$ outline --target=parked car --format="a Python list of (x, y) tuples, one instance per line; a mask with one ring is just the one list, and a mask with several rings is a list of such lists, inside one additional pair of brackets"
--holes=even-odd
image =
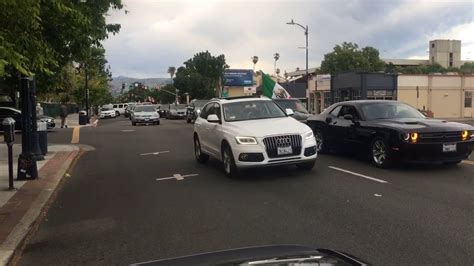
[[(20, 110), (10, 107), (0, 107), (0, 130), (3, 131), (3, 127), (2, 122), (4, 118), (10, 117), (14, 119), (15, 121), (15, 130), (21, 130), (21, 121), (22, 119)], [(54, 128), (56, 124), (55, 123), (55, 119), (52, 117), (44, 115), (39, 115), (41, 116), (37, 116), (37, 121), (46, 122), (47, 124), (47, 128), (50, 129)]]
[(200, 113), (202, 109), (202, 107), (210, 100), (199, 100), (195, 99), (191, 101), (189, 107), (188, 105), (186, 116), (187, 123), (192, 123), (196, 120)]
[(168, 113), (170, 106), (169, 104), (162, 104), (159, 110), (160, 117), (165, 118), (167, 118), (168, 114)]
[(114, 110), (112, 105), (104, 105), (106, 106), (102, 106), (99, 111), (99, 116), (101, 119), (108, 118), (115, 118), (116, 116), (116, 111)]
[(267, 98), (241, 97), (237, 98), (215, 99), (205, 105), (194, 126), (194, 140), (195, 156), (198, 162), (205, 163), (210, 156), (214, 157), (223, 162), (225, 172), (229, 177), (237, 176), (240, 169), (253, 167), (283, 165), (287, 164), (296, 165), (303, 170), (311, 170), (315, 163), (317, 155), (316, 148), (316, 142), (311, 129), (305, 124), (301, 123), (290, 117), (294, 113), (290, 108), (284, 111), (274, 102)]
[(117, 116), (123, 115), (125, 114), (125, 110), (128, 105), (127, 103), (120, 103), (116, 104), (113, 104), (113, 108), (116, 112), (116, 116), (119, 117)]
[(169, 106), (169, 110), (167, 114), (167, 118), (170, 119), (184, 119), (186, 116), (186, 105), (184, 104), (170, 104)]
[(137, 123), (141, 123), (159, 125), (160, 123), (160, 117), (154, 105), (136, 105), (134, 109), (133, 113), (131, 117), (132, 124), (134, 127)]
[(331, 149), (355, 151), (363, 151), (369, 154), (372, 162), (376, 167), (387, 168), (399, 161), (414, 162), (439, 162), (450, 165), (454, 165), (469, 157), (474, 147), (474, 127), (465, 124), (427, 118), (415, 108), (402, 102), (382, 100), (361, 100), (355, 101), (340, 102), (331, 106), (321, 114), (311, 117), (308, 121), (308, 125), (313, 129), (318, 144), (317, 148), (320, 153)]
[(284, 110), (288, 108), (293, 110), (294, 114), (292, 117), (298, 121), (306, 123), (307, 120), (311, 115), (307, 110), (301, 101), (297, 99), (272, 99)]
[(56, 124), (55, 123), (55, 119), (53, 117), (45, 115), (39, 115), (38, 117), (37, 115), (37, 120), (43, 122), (45, 122), (47, 126), (47, 129), (51, 129), (55, 128)]

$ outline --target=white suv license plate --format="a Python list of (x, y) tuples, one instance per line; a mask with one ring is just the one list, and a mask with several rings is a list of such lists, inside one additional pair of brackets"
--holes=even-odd
[(291, 154), (293, 153), (292, 148), (291, 146), (286, 146), (288, 147), (277, 147), (277, 154), (280, 155), (286, 155)]
[(457, 143), (446, 143), (444, 144), (443, 145), (443, 152), (456, 152), (457, 149), (456, 144)]

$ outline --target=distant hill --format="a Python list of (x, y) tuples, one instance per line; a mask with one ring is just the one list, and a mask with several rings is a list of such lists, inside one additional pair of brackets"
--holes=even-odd
[(111, 88), (111, 92), (113, 96), (115, 96), (119, 95), (122, 88), (122, 83), (125, 83), (126, 85), (124, 92), (128, 92), (128, 85), (133, 83), (135, 82), (139, 82), (147, 86), (151, 87), (155, 87), (158, 85), (162, 85), (171, 84), (172, 80), (169, 78), (150, 78), (142, 79), (130, 77), (123, 76), (119, 76), (117, 77), (113, 77), (111, 82), (110, 80), (109, 85)]

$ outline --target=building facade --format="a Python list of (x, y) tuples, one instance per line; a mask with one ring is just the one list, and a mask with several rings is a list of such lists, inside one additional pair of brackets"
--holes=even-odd
[(368, 99), (385, 100), (393, 100), (397, 99), (397, 78), (398, 74), (357, 72), (348, 72), (337, 74), (331, 77), (331, 99), (333, 103), (350, 100)]
[(474, 76), (470, 75), (449, 75), (432, 74), (428, 75), (398, 75), (398, 100), (409, 104), (421, 110), (432, 111), (434, 118), (474, 118), (473, 98), (474, 90)]
[(429, 42), (429, 60), (430, 64), (437, 63), (446, 68), (451, 67), (459, 67), (462, 65), (461, 56), (461, 40), (433, 40)]
[(431, 40), (429, 43), (429, 59), (381, 59), (387, 64), (392, 64), (396, 66), (403, 67), (422, 65), (434, 64), (436, 63), (440, 65), (445, 68), (454, 67), (458, 68), (467, 62), (474, 62), (470, 60), (461, 60), (461, 40)]

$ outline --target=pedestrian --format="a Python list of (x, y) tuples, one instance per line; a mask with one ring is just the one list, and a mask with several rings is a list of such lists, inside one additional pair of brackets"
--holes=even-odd
[(67, 121), (66, 121), (68, 113), (67, 106), (64, 104), (66, 103), (62, 103), (60, 107), (60, 112), (61, 124), (61, 128), (67, 128)]
[(40, 103), (37, 103), (36, 110), (36, 115), (38, 116), (42, 116), (44, 113), (43, 108), (42, 108)]

